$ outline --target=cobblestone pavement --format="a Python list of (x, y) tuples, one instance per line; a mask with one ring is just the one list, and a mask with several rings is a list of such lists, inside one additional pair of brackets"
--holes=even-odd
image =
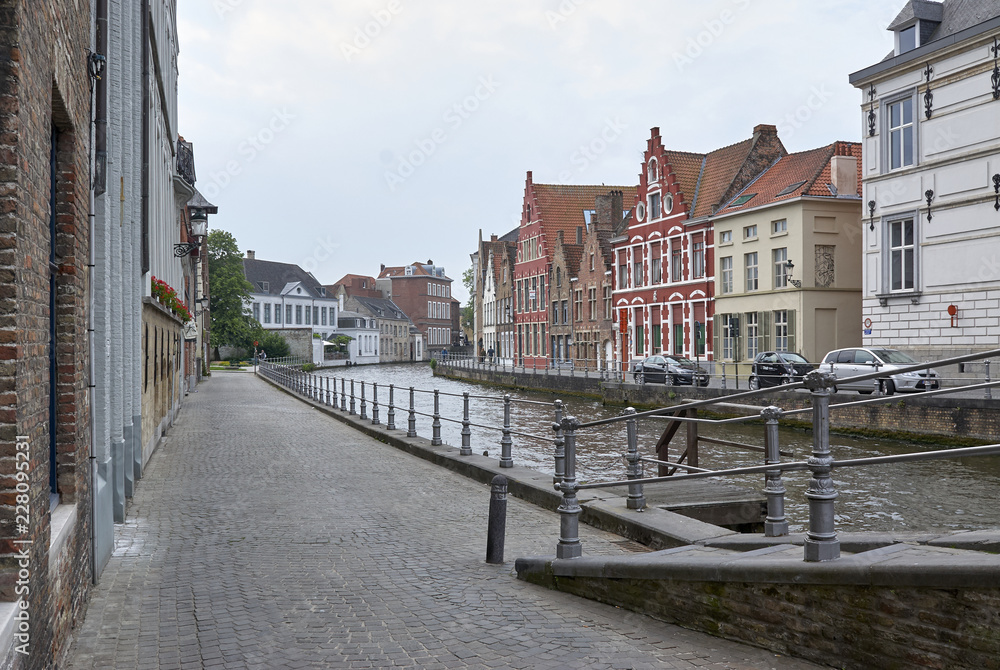
[[(359, 434), (247, 374), (217, 374), (186, 399), (185, 408), (139, 484), (125, 524), (116, 528), (116, 549), (78, 627), (70, 654), (69, 668), (429, 668), (815, 668), (810, 664), (668, 625), (640, 615), (521, 582), (512, 575), (515, 557), (553, 553), (558, 531), (557, 515), (510, 497), (508, 504), (506, 565), (484, 563), (489, 488)], [(618, 537), (583, 526), (581, 530), (585, 553), (616, 553), (639, 549)]]

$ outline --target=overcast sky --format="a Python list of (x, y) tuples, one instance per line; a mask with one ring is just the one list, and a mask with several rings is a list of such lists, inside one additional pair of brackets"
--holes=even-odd
[(399, 265), (431, 259), (454, 279), (455, 296), (467, 300), (461, 281), (479, 232), (503, 234), (518, 225), (526, 171), (531, 170), (537, 183), (635, 185), (650, 128), (658, 125), (667, 148), (705, 152), (746, 139), (758, 123), (775, 124), (789, 152), (862, 137), (861, 94), (848, 84), (848, 74), (880, 61), (893, 47), (886, 27), (905, 4), (903, 0), (634, 0), (628, 3), (605, 0), (185, 0), (179, 2), (180, 133), (194, 144), (199, 190), (220, 208), (209, 226), (233, 232), (242, 250), (254, 249), (259, 259), (297, 263), (328, 284), (348, 273), (378, 275), (380, 264)]

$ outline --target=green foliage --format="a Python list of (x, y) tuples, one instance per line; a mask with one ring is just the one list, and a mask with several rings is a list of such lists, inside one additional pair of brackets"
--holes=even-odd
[(436, 359), (432, 358), (431, 358), (429, 362), (429, 364), (432, 370), (436, 370), (437, 363)]
[(316, 370), (316, 365), (312, 363), (307, 363), (302, 366), (302, 371), (307, 372), (312, 372)]
[(254, 341), (263, 339), (263, 330), (258, 322), (253, 319), (249, 304), (252, 285), (246, 280), (243, 270), (242, 255), (233, 236), (225, 230), (215, 229), (209, 233), (207, 242), (213, 343), (252, 349)]
[(278, 333), (272, 332), (264, 335), (263, 339), (259, 340), (261, 349), (266, 353), (268, 359), (280, 358), (289, 356), (290, 352), (290, 348), (284, 337)]
[(462, 282), (468, 293), (469, 298), (465, 306), (461, 307), (460, 326), (467, 334), (472, 332), (474, 328), (475, 308), (475, 280), (473, 267), (469, 267), (462, 275)]
[(338, 335), (333, 338), (332, 342), (336, 345), (339, 352), (347, 352), (347, 346), (354, 338), (350, 336), (344, 335)]

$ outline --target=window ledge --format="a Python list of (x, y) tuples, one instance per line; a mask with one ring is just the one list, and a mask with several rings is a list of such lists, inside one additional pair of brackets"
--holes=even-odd
[(887, 306), (890, 300), (897, 302), (901, 302), (907, 299), (914, 305), (919, 304), (922, 293), (918, 291), (913, 291), (911, 292), (906, 292), (883, 294), (876, 294), (875, 296), (879, 301), (880, 306), (884, 307)]
[(777, 232), (771, 234), (771, 238), (782, 237), (786, 236), (789, 234), (787, 230), (785, 231)]

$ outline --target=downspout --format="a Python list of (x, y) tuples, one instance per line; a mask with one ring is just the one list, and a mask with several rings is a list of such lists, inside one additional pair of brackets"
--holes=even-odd
[(150, 103), (149, 72), (150, 67), (149, 56), (149, 42), (150, 0), (142, 0), (141, 12), (142, 84), (142, 119), (141, 123), (142, 145), (141, 223), (141, 245), (142, 275), (150, 271), (149, 208), (150, 184), (150, 128), (149, 107)]
[[(91, 518), (90, 529), (92, 572), (92, 583), (98, 583), (97, 528), (98, 503), (95, 486), (98, 478), (96, 452), (97, 431), (96, 415), (95, 325), (94, 321), (95, 305), (94, 275), (96, 264), (96, 253), (95, 249), (96, 227), (95, 197), (106, 192), (108, 103), (107, 98), (108, 93), (106, 75), (97, 79), (93, 134), (94, 163), (89, 201), (88, 222), (89, 231), (88, 272), (88, 308), (87, 341), (89, 374), (88, 385), (89, 414), (91, 438), (88, 460), (90, 464), (91, 498)], [(96, 0), (96, 53), (106, 58), (108, 48), (108, 0)]]

